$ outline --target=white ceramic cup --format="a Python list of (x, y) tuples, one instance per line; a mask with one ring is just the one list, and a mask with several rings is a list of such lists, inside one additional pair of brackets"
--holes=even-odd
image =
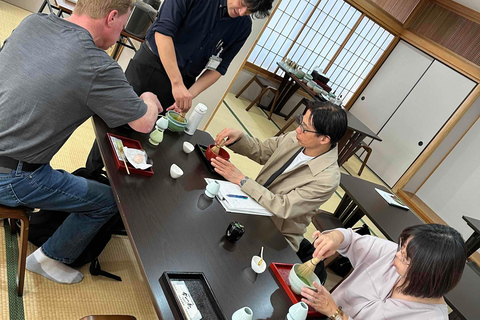
[(205, 193), (209, 198), (214, 198), (219, 192), (220, 188), (220, 184), (216, 181), (211, 181), (213, 182), (208, 183), (206, 188)]
[(182, 176), (184, 172), (183, 171), (178, 165), (174, 164), (172, 164), (172, 166), (170, 168), (170, 174), (173, 179), (176, 179)]
[(189, 142), (185, 141), (183, 144), (183, 151), (188, 154), (192, 152), (194, 149), (194, 145), (193, 145)]
[(232, 316), (232, 320), (252, 320), (253, 318), (253, 310), (248, 307), (243, 307), (238, 310), (234, 312)]
[(306, 320), (308, 313), (308, 306), (303, 302), (298, 302), (290, 307), (289, 310), (287, 317), (288, 320)]
[(252, 257), (251, 264), (251, 268), (257, 273), (263, 273), (266, 269), (266, 263), (263, 259), (262, 262), (259, 266), (258, 264), (260, 261), (261, 257), (256, 255)]

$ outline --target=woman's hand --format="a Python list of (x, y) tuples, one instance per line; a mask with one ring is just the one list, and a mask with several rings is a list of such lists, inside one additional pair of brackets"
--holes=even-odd
[(317, 289), (317, 292), (306, 287), (302, 287), (301, 295), (303, 296), (302, 301), (308, 305), (312, 307), (319, 312), (327, 316), (330, 316), (334, 314), (338, 308), (330, 293), (322, 286), (316, 282), (313, 282), (313, 286)]
[(343, 234), (339, 231), (334, 231), (324, 234), (319, 231), (315, 231), (311, 237), (316, 238), (314, 243), (315, 251), (313, 254), (313, 257), (318, 258), (322, 260), (331, 256), (337, 251), (341, 243), (343, 242), (344, 238)]
[(245, 179), (245, 175), (230, 162), (222, 158), (218, 157), (214, 158), (212, 158), (211, 163), (215, 170), (215, 171), (221, 175), (227, 180), (240, 186), (240, 182), (244, 177)]
[(243, 132), (239, 130), (231, 128), (225, 128), (218, 134), (217, 135), (215, 139), (215, 145), (219, 145), (225, 137), (229, 137), (225, 144), (227, 146), (239, 140), (243, 137)]

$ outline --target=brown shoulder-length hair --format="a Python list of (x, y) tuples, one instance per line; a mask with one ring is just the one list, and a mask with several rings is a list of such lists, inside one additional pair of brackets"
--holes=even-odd
[(100, 19), (106, 17), (112, 10), (117, 10), (120, 16), (127, 14), (128, 10), (133, 8), (133, 0), (78, 0), (77, 4), (76, 4), (74, 9), (74, 13), (78, 15), (86, 15), (94, 19)]
[(406, 243), (407, 239), (411, 238), (406, 247), (406, 254), (410, 262), (405, 275), (405, 282), (398, 288), (403, 294), (421, 298), (439, 298), (455, 287), (463, 273), (467, 257), (466, 252), (466, 247), (463, 239), (459, 232), (448, 226), (436, 224), (425, 224), (406, 228), (399, 237), (400, 243)]

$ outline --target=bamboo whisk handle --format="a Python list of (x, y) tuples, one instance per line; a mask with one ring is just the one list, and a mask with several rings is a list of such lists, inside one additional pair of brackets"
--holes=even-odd
[(312, 258), (311, 261), (312, 264), (316, 266), (321, 260), (322, 259), (316, 258)]

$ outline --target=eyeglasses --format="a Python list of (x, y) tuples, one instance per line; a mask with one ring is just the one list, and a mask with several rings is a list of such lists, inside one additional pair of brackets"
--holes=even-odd
[(304, 125), (306, 124), (303, 121), (303, 114), (302, 116), (301, 114), (297, 116), (296, 121), (297, 123), (300, 127), (303, 133), (308, 132), (318, 134), (320, 134), (316, 131), (314, 131), (306, 129), (305, 129)]
[(406, 258), (402, 250), (402, 243), (403, 242), (399, 241), (398, 248), (397, 247), (397, 252), (400, 252), (401, 259), (400, 259), (402, 263), (408, 266), (409, 264), (410, 266), (410, 261), (407, 260), (410, 260)]

